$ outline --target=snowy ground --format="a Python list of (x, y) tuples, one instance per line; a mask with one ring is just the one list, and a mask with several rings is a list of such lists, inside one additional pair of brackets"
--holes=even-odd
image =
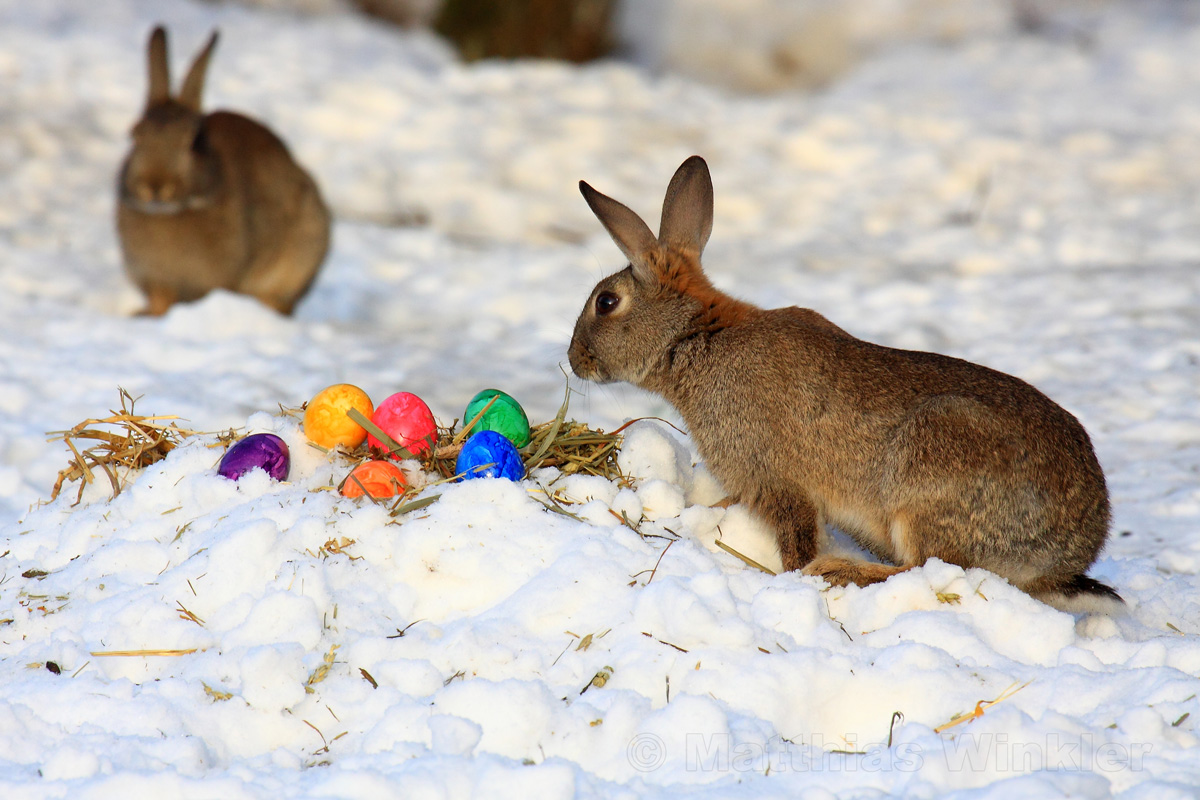
[[(0, 521), (0, 797), (788, 797), (1192, 797), (1200, 780), (1200, 366), (1200, 24), (1168, 3), (1138, 15), (1118, 4), (1086, 43), (1070, 37), (988, 38), (953, 47), (905, 49), (866, 63), (822, 95), (735, 96), (613, 64), (576, 68), (546, 64), (461, 66), (432, 38), (399, 35), (352, 17), (300, 19), (180, 0), (0, 4)], [(555, 485), (590, 524), (545, 512), (536, 485), (486, 481), (442, 488), (438, 503), (395, 523), (381, 509), (322, 490), (346, 468), (307, 446), (294, 418), (277, 415), (332, 382), (353, 381), (378, 400), (399, 389), (417, 392), (449, 423), (478, 389), (495, 385), (520, 398), (536, 421), (551, 419), (562, 398), (565, 349), (574, 317), (596, 279), (619, 266), (619, 256), (576, 192), (581, 177), (654, 220), (671, 171), (692, 152), (707, 157), (716, 183), (716, 226), (705, 264), (718, 285), (763, 305), (806, 304), (865, 339), (962, 356), (1027, 378), (1078, 415), (1091, 432), (1113, 492), (1114, 539), (1092, 573), (1117, 587), (1130, 606), (1121, 619), (1077, 619), (1042, 606), (985, 573), (934, 564), (867, 589), (826, 590), (812, 578), (766, 576), (710, 546), (716, 535), (771, 561), (746, 514), (706, 507), (720, 495), (666, 427), (640, 427), (624, 452), (637, 489), (571, 479)], [(281, 318), (244, 298), (220, 294), (156, 320), (129, 317), (141, 300), (120, 270), (111, 222), (113, 175), (142, 102), (145, 36), (159, 18), (171, 25), (175, 74), (215, 24), (224, 34), (210, 73), (208, 100), (267, 118), (317, 176), (338, 218), (331, 260), (294, 318)], [(291, 481), (217, 478), (212, 437), (198, 439), (142, 474), (112, 503), (99, 488), (40, 507), (68, 453), (44, 435), (115, 408), (119, 386), (140, 397), (138, 411), (183, 416), (194, 429), (275, 430), (293, 446)], [(632, 389), (577, 387), (571, 415), (601, 428), (670, 409)], [(936, 734), (933, 728), (1027, 683), (974, 721)], [(95, 651), (193, 648), (185, 657), (97, 657)], [(637, 534), (606, 514), (611, 505), (645, 515)]]

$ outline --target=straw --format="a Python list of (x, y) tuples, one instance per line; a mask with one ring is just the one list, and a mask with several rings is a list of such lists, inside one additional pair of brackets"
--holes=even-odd
[(971, 712), (955, 716), (948, 722), (933, 729), (936, 734), (965, 722), (970, 722), (984, 715), (984, 711), (1008, 699), (1029, 685), (1032, 681), (1019, 685), (1015, 683), (1011, 685), (994, 700), (977, 702), (975, 709)]
[(96, 651), (89, 652), (92, 657), (145, 657), (168, 656), (181, 656), (191, 654), (197, 652), (198, 648), (191, 648), (187, 649), (150, 649), (128, 650)]
[[(114, 499), (124, 487), (128, 472), (150, 466), (163, 458), (186, 438), (199, 432), (178, 427), (174, 421), (180, 418), (173, 415), (138, 415), (134, 413), (136, 400), (123, 388), (119, 390), (120, 411), (110, 410), (109, 417), (87, 419), (68, 430), (50, 432), (47, 441), (63, 441), (71, 452), (70, 464), (59, 472), (50, 499), (56, 499), (66, 481), (81, 481), (75, 504), (80, 503), (85, 486), (95, 481), (94, 470), (100, 470), (108, 478)], [(80, 445), (86, 442), (94, 443), (81, 449)], [(118, 470), (124, 468), (126, 476), (119, 475)], [(107, 426), (116, 430), (105, 429), (97, 426)]]
[(769, 575), (775, 576), (777, 573), (754, 560), (744, 555), (733, 548), (727, 545), (718, 538), (714, 543), (721, 549), (739, 559), (749, 566), (756, 568)]

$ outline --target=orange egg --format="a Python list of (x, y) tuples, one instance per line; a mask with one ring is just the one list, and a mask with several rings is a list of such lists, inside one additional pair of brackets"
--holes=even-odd
[(330, 448), (340, 445), (353, 449), (366, 439), (366, 430), (346, 414), (351, 409), (356, 409), (369, 420), (374, 410), (370, 397), (361, 389), (351, 384), (336, 384), (319, 391), (308, 404), (303, 419), (304, 432), (311, 441), (320, 446)]
[(353, 498), (362, 496), (364, 492), (377, 499), (389, 498), (403, 492), (406, 486), (406, 480), (401, 469), (390, 461), (371, 460), (357, 466), (343, 484), (341, 491), (344, 496)]

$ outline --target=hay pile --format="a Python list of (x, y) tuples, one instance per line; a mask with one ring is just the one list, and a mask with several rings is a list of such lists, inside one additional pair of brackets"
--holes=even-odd
[[(185, 439), (203, 433), (178, 426), (175, 415), (139, 415), (135, 413), (136, 398), (120, 388), (120, 410), (111, 410), (109, 417), (88, 419), (65, 431), (50, 432), (48, 441), (64, 441), (71, 453), (70, 464), (60, 471), (51, 493), (51, 500), (56, 499), (67, 481), (80, 481), (77, 504), (86, 486), (96, 481), (96, 469), (108, 477), (114, 499), (128, 483), (130, 474), (158, 462)], [(577, 473), (600, 476), (612, 480), (625, 480), (617, 462), (622, 440), (621, 429), (610, 434), (566, 418), (569, 400), (569, 390), (554, 420), (533, 426), (529, 443), (519, 451), (527, 473), (541, 467), (555, 467), (565, 474)], [(350, 415), (398, 456), (417, 459), (426, 473), (439, 477), (388, 502), (394, 517), (432, 504), (439, 496), (410, 500), (415, 491), (460, 478), (455, 472), (457, 457), (483, 412), (459, 429), (457, 419), (448, 427), (439, 427), (437, 441), (424, 453), (415, 457), (355, 410)], [(336, 453), (346, 459), (346, 476), (360, 463), (385, 454), (371, 450), (365, 442), (353, 451), (337, 448)], [(243, 436), (231, 430), (217, 435), (217, 444), (227, 447)], [(280, 408), (280, 414), (302, 417), (306, 404), (296, 408)]]
[[(50, 432), (48, 441), (64, 441), (73, 455), (70, 464), (59, 473), (51, 494), (51, 500), (56, 499), (66, 481), (81, 481), (75, 504), (79, 502), (85, 487), (96, 480), (95, 470), (100, 470), (109, 479), (114, 499), (127, 483), (131, 472), (152, 465), (163, 458), (186, 438), (199, 432), (179, 427), (174, 421), (180, 418), (174, 415), (152, 416), (134, 414), (136, 399), (123, 389), (119, 389), (120, 411), (110, 410), (110, 417), (84, 420), (69, 430)], [(233, 438), (232, 433), (227, 435), (230, 442)]]

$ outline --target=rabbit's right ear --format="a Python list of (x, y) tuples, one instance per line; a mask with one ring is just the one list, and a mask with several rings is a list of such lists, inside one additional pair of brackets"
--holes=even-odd
[(619, 202), (599, 192), (582, 180), (578, 183), (580, 190), (589, 206), (633, 267), (636, 279), (648, 282), (656, 282), (659, 278), (646, 257), (659, 248), (659, 242), (645, 222), (633, 211)]
[(181, 87), (178, 99), (184, 105), (194, 111), (199, 112), (201, 108), (201, 99), (209, 60), (218, 40), (218, 31), (214, 30), (205, 46), (192, 63)]
[(711, 234), (713, 223), (714, 191), (709, 170), (703, 158), (695, 154), (683, 162), (674, 175), (668, 187), (664, 200), (658, 240), (665, 246), (696, 250), (697, 255), (701, 254)]
[(161, 26), (157, 26), (153, 31), (149, 40), (147, 52), (148, 66), (148, 86), (147, 107), (151, 106), (170, 100), (170, 86), (166, 30)]

